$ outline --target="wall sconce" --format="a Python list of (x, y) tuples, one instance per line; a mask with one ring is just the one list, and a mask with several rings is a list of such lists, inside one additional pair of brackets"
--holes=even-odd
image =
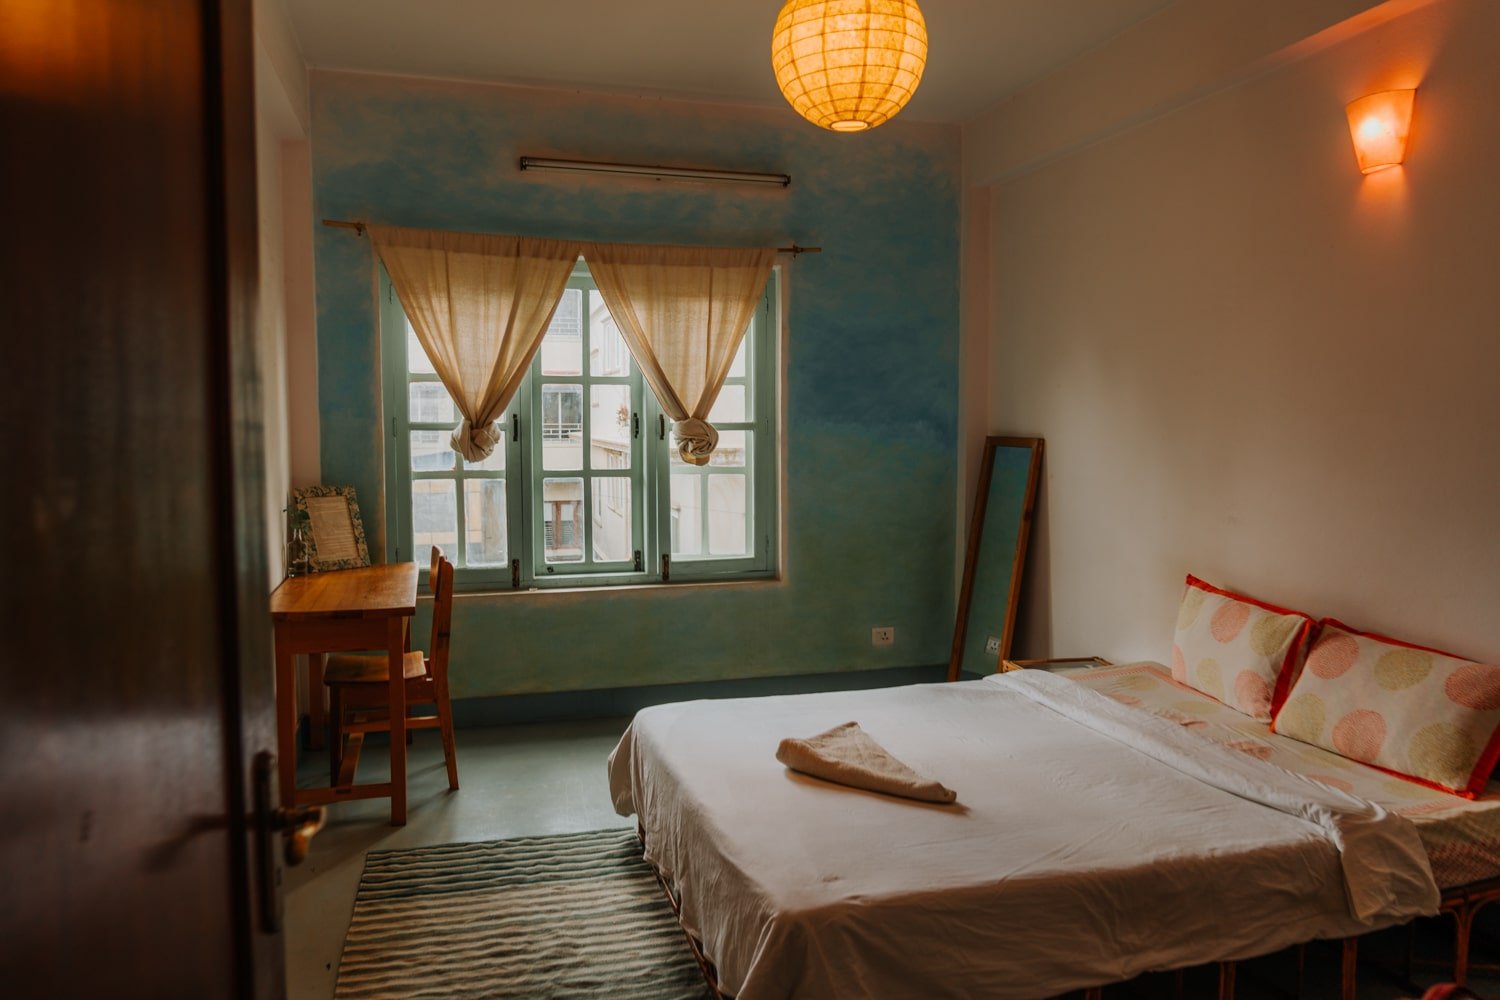
[(1348, 103), (1346, 110), (1352, 139), (1361, 172), (1367, 174), (1399, 165), (1404, 161), (1416, 90), (1390, 90), (1369, 95)]

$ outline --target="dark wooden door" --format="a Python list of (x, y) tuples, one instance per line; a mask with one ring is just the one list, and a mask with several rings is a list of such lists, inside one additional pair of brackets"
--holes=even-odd
[(266, 997), (284, 994), (280, 941), (259, 913), (248, 774), (255, 752), (273, 748), (253, 330), (256, 277), (251, 23), (248, 0), (0, 0), (0, 615), (0, 992), (14, 996)]

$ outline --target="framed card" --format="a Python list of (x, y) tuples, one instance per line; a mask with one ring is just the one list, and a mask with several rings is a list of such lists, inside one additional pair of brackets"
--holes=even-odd
[(313, 572), (370, 566), (367, 544), (355, 491), (352, 486), (321, 486), (293, 489), (294, 510), (307, 517), (310, 568)]

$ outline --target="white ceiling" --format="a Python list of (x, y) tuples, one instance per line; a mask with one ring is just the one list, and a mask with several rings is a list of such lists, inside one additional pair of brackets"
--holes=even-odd
[[(770, 36), (780, 0), (367, 0), (284, 0), (307, 63), (316, 67), (529, 84), (546, 84), (652, 94), (773, 104), (781, 102), (769, 63)], [(1041, 75), (1169, 5), (1174, 0), (921, 0), (931, 42), (924, 80), (905, 114), (918, 119), (961, 122), (1012, 94)]]

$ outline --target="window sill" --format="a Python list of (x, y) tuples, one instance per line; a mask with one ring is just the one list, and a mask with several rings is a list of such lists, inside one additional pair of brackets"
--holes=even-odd
[[(460, 583), (455, 589), (454, 600), (461, 601), (478, 598), (498, 598), (543, 597), (549, 595), (597, 595), (602, 597), (624, 592), (697, 590), (707, 588), (771, 588), (786, 585), (785, 577), (779, 575), (720, 580), (691, 580), (586, 586), (557, 586), (513, 589), (509, 588), (496, 589), (480, 587), (466, 591)], [(430, 595), (423, 595), (421, 599), (430, 600)]]

